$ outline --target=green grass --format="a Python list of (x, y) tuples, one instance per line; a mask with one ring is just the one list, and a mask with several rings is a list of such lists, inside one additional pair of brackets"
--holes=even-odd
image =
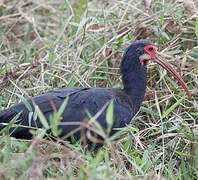
[[(176, 1), (168, 1), (152, 0), (146, 5), (141, 1), (131, 0), (107, 1), (87, 0), (29, 1), (21, 1), (11, 0), (0, 4), (0, 36), (1, 40), (0, 47), (0, 110), (17, 103), (21, 100), (55, 89), (76, 86), (105, 87), (122, 87), (119, 71), (119, 65), (123, 51), (132, 41), (140, 39), (147, 39), (154, 42), (162, 56), (174, 65), (181, 74), (192, 94), (192, 99), (188, 99), (183, 90), (163, 69), (151, 63), (148, 70), (148, 82), (146, 95), (140, 111), (128, 127), (123, 129), (124, 135), (118, 140), (112, 142), (113, 137), (108, 138), (107, 143), (98, 152), (86, 151), (78, 141), (71, 145), (65, 141), (63, 145), (53, 141), (35, 138), (31, 141), (22, 141), (5, 136), (0, 138), (0, 179), (70, 179), (160, 179), (183, 180), (198, 179), (198, 142), (197, 138), (198, 108), (198, 65), (197, 61), (198, 55), (198, 44), (197, 40), (198, 26), (194, 8), (198, 8), (198, 4), (183, 3)], [(109, 111), (109, 124), (112, 124), (112, 111), (110, 106)], [(57, 129), (52, 116), (52, 123), (57, 134)]]

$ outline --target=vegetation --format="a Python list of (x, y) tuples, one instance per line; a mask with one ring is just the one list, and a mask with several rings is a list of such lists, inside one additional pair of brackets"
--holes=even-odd
[(192, 94), (192, 99), (188, 99), (184, 92), (166, 72), (151, 62), (148, 67), (148, 83), (146, 95), (140, 111), (128, 126), (121, 131), (125, 133), (117, 140), (112, 142), (112, 138), (107, 138), (105, 146), (96, 151), (89, 151), (78, 142), (71, 144), (67, 142), (61, 143), (43, 139), (37, 136), (31, 141), (17, 140), (6, 135), (0, 138), (0, 179), (91, 179), (169, 179), (173, 180), (190, 179), (198, 179), (198, 125), (198, 95), (197, 91), (198, 85), (198, 65), (197, 61), (198, 53), (198, 19), (196, 15), (198, 4), (192, 1), (177, 1), (171, 0), (167, 1), (153, 0), (148, 1), (130, 0), (58, 0), (54, 1), (48, 0), (11, 0), (0, 2), (0, 89), (0, 110), (17, 103), (24, 98), (28, 98), (55, 89), (76, 86), (105, 87), (122, 87), (119, 71), (119, 66), (122, 54), (126, 47), (132, 42), (139, 39), (147, 39), (154, 42), (162, 56), (175, 66), (187, 84)]

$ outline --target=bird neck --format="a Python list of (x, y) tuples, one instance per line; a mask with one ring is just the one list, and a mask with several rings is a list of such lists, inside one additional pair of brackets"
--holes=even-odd
[(137, 66), (134, 68), (130, 68), (130, 71), (128, 68), (128, 71), (124, 71), (122, 74), (122, 78), (124, 87), (124, 90), (127, 95), (131, 97), (132, 102), (133, 102), (139, 106), (140, 106), (142, 101), (143, 101), (146, 89), (147, 79), (147, 73), (146, 68), (141, 68)]

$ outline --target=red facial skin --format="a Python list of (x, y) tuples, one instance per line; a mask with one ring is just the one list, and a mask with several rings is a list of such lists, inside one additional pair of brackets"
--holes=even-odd
[[(166, 61), (159, 59), (159, 57), (157, 57), (157, 51), (155, 46), (151, 45), (148, 45), (143, 48), (150, 54), (151, 58), (151, 60), (155, 62), (165, 69), (172, 75), (174, 76), (184, 89), (190, 99), (192, 98), (191, 93), (189, 91), (187, 86), (181, 77), (173, 67)], [(143, 64), (144, 66), (144, 63)]]

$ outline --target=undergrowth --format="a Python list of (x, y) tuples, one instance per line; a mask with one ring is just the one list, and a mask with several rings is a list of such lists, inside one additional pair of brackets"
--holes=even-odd
[(164, 70), (151, 63), (148, 68), (148, 81), (146, 94), (140, 110), (129, 126), (123, 129), (125, 133), (119, 140), (113, 141), (109, 140), (104, 146), (97, 151), (86, 151), (78, 141), (72, 144), (68, 142), (59, 143), (35, 137), (32, 141), (25, 141), (17, 140), (7, 136), (2, 136), (0, 140), (0, 179), (110, 179), (198, 179), (198, 147), (197, 142), (198, 124), (198, 74), (198, 65), (197, 61), (198, 53), (198, 19), (196, 15), (198, 7), (194, 1), (177, 1), (171, 0), (167, 1), (153, 0), (148, 1), (124, 0), (114, 0), (110, 1), (102, 0), (70, 0), (45, 1), (35, 0), (14, 0), (10, 1), (1, 1), (0, 6), (0, 36), (1, 40), (0, 47), (0, 111), (20, 101), (18, 94), (26, 98), (32, 97), (54, 89), (77, 86), (92, 87), (122, 87), (119, 69), (122, 53), (131, 42), (141, 39), (149, 39), (157, 46), (161, 56), (173, 64), (188, 86), (192, 95), (192, 99), (188, 99), (183, 90)]

